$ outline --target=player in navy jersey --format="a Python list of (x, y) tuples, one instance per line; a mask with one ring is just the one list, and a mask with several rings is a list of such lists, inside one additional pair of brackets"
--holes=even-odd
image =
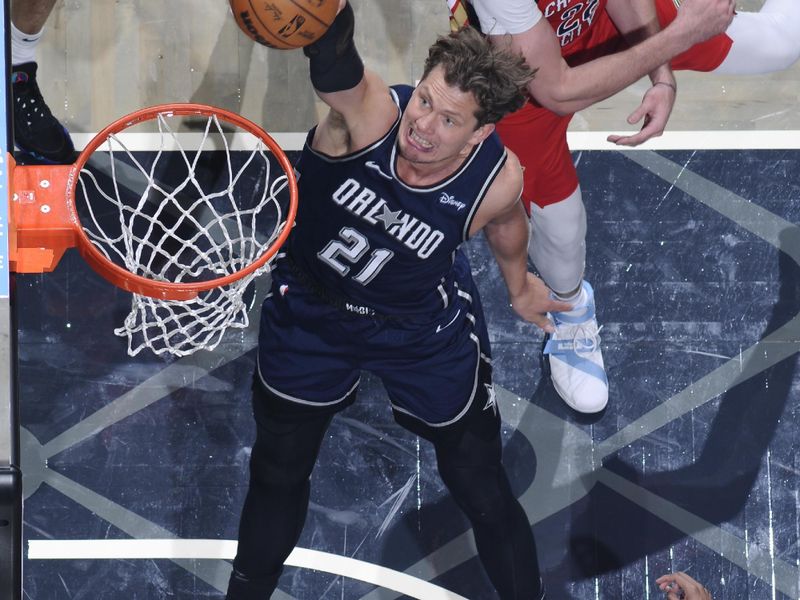
[(480, 302), (461, 243), (483, 229), (507, 285), (511, 307), (524, 319), (545, 327), (547, 311), (569, 309), (569, 305), (551, 299), (548, 288), (527, 269), (528, 221), (521, 203), (522, 173), (516, 157), (505, 150), (493, 130), (495, 122), (524, 103), (524, 89), (533, 74), (521, 58), (494, 48), (469, 28), (440, 39), (431, 47), (420, 85), (388, 87), (373, 73), (365, 70), (353, 43), (353, 13), (346, 5), (324, 37), (306, 49), (315, 90), (331, 111), (309, 134), (297, 167), (301, 199), (297, 221), (273, 272), (272, 289), (262, 308), (257, 371), (253, 382), (253, 404), (258, 433), (251, 454), (250, 483), (241, 518), (237, 553), (228, 589), (228, 600), (265, 599), (275, 589), (284, 563), (300, 536), (309, 502), (310, 476), (332, 415), (355, 401), (361, 371), (371, 371), (383, 381), (397, 422), (434, 443), (438, 468), (447, 488), (472, 525), (480, 560), (502, 599), (544, 599), (533, 535), (525, 512), (513, 494), (501, 463), (500, 419), (492, 385), (490, 348)]

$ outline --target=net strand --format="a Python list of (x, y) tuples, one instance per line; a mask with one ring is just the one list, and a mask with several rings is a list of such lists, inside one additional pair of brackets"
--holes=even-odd
[[(77, 186), (88, 218), (81, 217), (82, 226), (92, 244), (108, 259), (137, 275), (157, 281), (181, 283), (212, 280), (241, 271), (259, 259), (273, 244), (286, 226), (284, 206), (289, 184), (286, 173), (274, 164), (272, 153), (261, 140), (235, 161), (229, 133), (216, 115), (207, 116), (197, 150), (185, 150), (169, 112), (156, 115), (160, 146), (148, 165), (117, 135), (111, 133), (93, 157), (92, 168), (82, 168)], [(148, 347), (154, 354), (189, 355), (201, 349), (211, 350), (217, 347), (227, 329), (249, 327), (248, 308), (243, 298), (251, 281), (269, 271), (269, 263), (226, 286), (211, 288), (189, 300), (167, 300), (133, 293), (130, 311), (114, 334), (128, 338), (128, 352), (132, 357)], [(159, 173), (175, 168), (177, 161), (183, 180), (174, 185), (159, 180)], [(110, 187), (101, 180), (103, 169), (111, 180)], [(211, 186), (205, 177), (217, 170)], [(165, 151), (173, 145), (177, 152)]]

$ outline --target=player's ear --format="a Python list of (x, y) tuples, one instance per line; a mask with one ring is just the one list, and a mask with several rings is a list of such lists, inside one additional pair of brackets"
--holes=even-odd
[(483, 125), (474, 131), (470, 139), (470, 144), (476, 145), (480, 143), (486, 139), (495, 129), (495, 124), (492, 123), (488, 123)]

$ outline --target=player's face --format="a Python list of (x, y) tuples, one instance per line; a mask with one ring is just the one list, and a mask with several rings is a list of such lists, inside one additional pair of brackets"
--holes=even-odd
[(436, 67), (429, 74), (416, 88), (401, 120), (398, 140), (400, 155), (405, 159), (413, 163), (444, 163), (451, 160), (459, 160), (468, 155), (474, 146), (488, 136), (494, 128), (493, 125), (485, 125), (476, 129), (477, 121), (475, 115), (478, 105), (472, 93), (462, 91), (445, 83), (443, 67)]

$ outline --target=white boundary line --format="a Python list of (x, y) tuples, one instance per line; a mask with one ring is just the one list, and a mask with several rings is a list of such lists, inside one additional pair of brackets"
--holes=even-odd
[[(635, 149), (648, 150), (723, 150), (800, 149), (800, 131), (668, 131), (661, 137), (652, 139)], [(573, 151), (592, 150), (630, 150), (634, 148), (618, 146), (606, 141), (607, 135), (624, 133), (622, 131), (610, 132), (591, 132), (569, 131), (567, 135), (569, 146)], [(118, 135), (131, 151), (145, 151), (157, 149), (160, 144), (160, 135), (156, 133), (125, 133)], [(271, 134), (280, 147), (287, 151), (301, 150), (305, 141), (306, 133), (278, 132)], [(196, 133), (176, 134), (186, 150), (195, 149), (202, 136)], [(73, 133), (72, 137), (77, 149), (82, 149), (94, 135)]]
[[(164, 135), (157, 133), (138, 133), (124, 132), (115, 135), (125, 146), (129, 151), (153, 151), (159, 149), (164, 143), (164, 149), (169, 150), (176, 149), (172, 135)], [(270, 133), (278, 145), (286, 151), (302, 150), (306, 137), (306, 133)], [(202, 133), (178, 133), (173, 136), (180, 143), (182, 148), (188, 151), (197, 150), (204, 137)], [(248, 134), (235, 134), (229, 139), (231, 148), (235, 150), (250, 149), (253, 144), (254, 138)], [(90, 133), (70, 133), (77, 150), (82, 150), (95, 135)], [(209, 149), (222, 148), (213, 142), (217, 136), (213, 133), (208, 136), (211, 141), (206, 143)]]
[[(745, 150), (768, 149), (800, 149), (800, 131), (727, 131), (667, 131), (660, 137), (651, 139), (635, 149), (648, 150)], [(634, 149), (616, 145), (606, 141), (607, 135), (623, 133), (621, 131), (613, 132), (575, 132), (569, 131), (567, 135), (569, 146), (572, 150), (619, 150)]]
[[(193, 539), (175, 539), (68, 540), (29, 540), (28, 545), (28, 559), (61, 560), (120, 559), (205, 559), (232, 560), (236, 552), (237, 541), (233, 540)], [(296, 547), (286, 561), (285, 565), (316, 570), (347, 577), (396, 591), (419, 600), (469, 600), (464, 597), (431, 583), (401, 572), (361, 560), (319, 551)]]

